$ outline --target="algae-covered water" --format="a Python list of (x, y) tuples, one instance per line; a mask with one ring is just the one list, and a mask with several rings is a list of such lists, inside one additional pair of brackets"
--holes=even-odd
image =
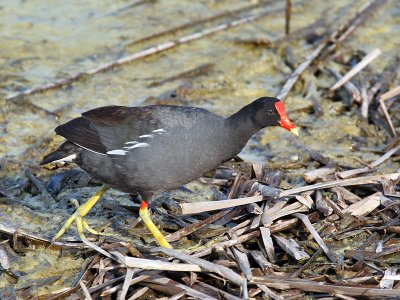
[[(15, 199), (0, 198), (0, 222), (12, 228), (49, 238), (53, 235), (71, 210), (65, 211), (61, 204), (51, 210), (41, 204), (41, 195), (32, 197), (35, 191), (25, 187), (27, 180), (24, 171), (27, 167), (46, 183), (54, 173), (38, 167), (38, 163), (45, 154), (55, 149), (62, 140), (53, 133), (55, 127), (89, 109), (105, 105), (141, 105), (157, 103), (175, 103), (203, 107), (225, 116), (231, 114), (258, 97), (277, 95), (296, 65), (302, 62), (315, 45), (306, 42), (304, 37), (284, 43), (284, 1), (215, 1), (19, 1), (13, 0), (0, 3), (0, 118), (0, 146), (1, 188), (15, 194)], [(335, 83), (335, 78), (324, 71), (326, 67), (338, 70), (343, 74), (347, 71), (346, 67), (332, 60), (322, 60), (306, 71), (284, 102), (290, 118), (300, 129), (300, 137), (296, 138), (280, 128), (265, 129), (252, 138), (240, 156), (247, 161), (266, 163), (307, 162), (309, 154), (300, 149), (299, 144), (318, 152), (343, 166), (360, 168), (360, 159), (369, 163), (381, 155), (371, 150), (381, 149), (388, 137), (383, 132), (360, 118), (358, 104), (347, 108), (342, 101), (334, 101), (326, 95), (327, 89)], [(358, 82), (368, 82), (378, 75), (397, 54), (400, 8), (396, 1), (390, 1), (376, 9), (372, 16), (339, 46), (342, 60), (347, 61), (357, 52), (365, 54), (378, 47), (384, 53), (369, 65), (367, 69), (353, 79)], [(84, 259), (78, 255), (58, 257), (58, 251), (41, 248), (28, 248), (22, 253), (17, 251), (20, 258), (11, 262), (13, 271), (21, 273), (17, 281), (4, 273), (0, 273), (0, 287), (13, 286), (17, 289), (27, 281), (59, 274), (68, 279), (57, 280), (47, 288), (55, 291), (70, 285)], [(85, 76), (69, 85), (32, 95), (5, 100), (19, 92), (72, 76), (150, 47), (251, 14), (269, 10), (275, 12), (253, 22), (223, 31), (128, 64), (89, 76)], [(291, 28), (294, 33), (319, 21), (312, 31), (316, 40), (339, 27), (367, 1), (299, 1), (293, 1)], [(198, 20), (252, 6), (240, 14), (233, 14), (205, 23), (142, 41), (146, 37)], [(316, 167), (313, 162), (299, 169), (285, 171), (293, 184), (302, 184), (302, 173)], [(106, 198), (111, 204), (116, 198), (127, 205), (130, 201), (127, 195), (112, 191)], [(67, 198), (80, 196), (72, 188), (57, 198), (64, 205), (68, 204)], [(312, 113), (312, 96), (321, 104), (322, 116)], [(380, 172), (394, 172), (399, 166), (393, 163), (385, 163), (380, 168)], [(208, 64), (204, 72), (190, 76), (178, 75)], [(257, 45), (256, 40), (268, 41)], [(103, 215), (104, 222), (111, 213)], [(88, 188), (88, 195), (95, 189)]]

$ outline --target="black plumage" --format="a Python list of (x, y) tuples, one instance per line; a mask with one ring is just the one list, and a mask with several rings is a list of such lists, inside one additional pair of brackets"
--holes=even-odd
[(200, 108), (173, 106), (155, 106), (137, 107), (107, 106), (85, 112), (79, 117), (57, 127), (55, 132), (67, 139), (59, 149), (45, 157), (41, 164), (45, 164), (68, 157), (95, 178), (113, 187), (126, 192), (138, 192), (145, 200), (151, 200), (153, 196), (163, 191), (173, 189), (193, 180), (239, 153), (253, 134), (264, 127), (280, 125), (288, 130), (296, 131), (284, 112), (282, 102), (275, 98), (264, 97), (256, 100), (228, 118), (222, 117)]

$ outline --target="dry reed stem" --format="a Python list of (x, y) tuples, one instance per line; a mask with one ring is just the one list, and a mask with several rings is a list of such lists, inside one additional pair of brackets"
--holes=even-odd
[(386, 118), (393, 135), (396, 136), (397, 136), (397, 132), (396, 132), (389, 114), (386, 106), (385, 101), (394, 97), (400, 94), (400, 86), (398, 86), (394, 88), (385, 93), (379, 97), (379, 102), (384, 114)]
[(201, 272), (202, 270), (199, 265), (194, 264), (190, 264), (174, 263), (157, 260), (148, 259), (132, 257), (125, 256), (120, 253), (116, 251), (110, 252), (117, 258), (120, 263), (122, 263), (129, 268), (140, 268), (146, 270), (155, 270), (178, 271)]
[(253, 282), (257, 284), (264, 284), (269, 287), (280, 289), (298, 289), (304, 291), (335, 294), (339, 293), (347, 295), (367, 297), (396, 297), (399, 295), (399, 291), (396, 289), (384, 289), (364, 287), (354, 286), (345, 286), (341, 285), (320, 283), (315, 281), (309, 280), (278, 276), (253, 276)]
[(176, 258), (189, 263), (195, 264), (208, 271), (213, 272), (229, 280), (236, 285), (241, 286), (243, 282), (242, 277), (230, 269), (226, 267), (218, 265), (197, 257), (187, 254), (176, 251), (176, 250), (159, 247), (150, 249), (150, 252), (155, 253), (160, 252), (165, 254)]
[(360, 169), (355, 169), (344, 171), (337, 173), (337, 176), (343, 179), (344, 179), (363, 173), (368, 172), (374, 170), (371, 168), (374, 168), (378, 166), (387, 160), (398, 151), (400, 150), (400, 145), (397, 146), (388, 151), (383, 155), (373, 162), (369, 164), (369, 167), (359, 168)]
[(357, 64), (347, 73), (337, 82), (330, 88), (330, 91), (334, 91), (339, 88), (347, 82), (353, 77), (367, 66), (383, 52), (378, 48), (376, 48), (373, 50), (367, 55)]

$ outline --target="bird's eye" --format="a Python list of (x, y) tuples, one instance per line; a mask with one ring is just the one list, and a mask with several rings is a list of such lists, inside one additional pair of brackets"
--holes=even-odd
[(268, 113), (268, 115), (273, 115), (274, 114), (273, 110), (269, 110)]

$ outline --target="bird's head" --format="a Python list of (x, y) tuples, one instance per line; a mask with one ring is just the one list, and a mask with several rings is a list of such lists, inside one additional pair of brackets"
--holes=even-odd
[(298, 136), (298, 129), (294, 125), (289, 119), (286, 113), (284, 105), (282, 101), (276, 98), (270, 97), (263, 97), (256, 100), (249, 105), (250, 109), (254, 111), (251, 114), (253, 121), (259, 126), (263, 128), (269, 126), (278, 126), (278, 125), (294, 134), (294, 135)]

